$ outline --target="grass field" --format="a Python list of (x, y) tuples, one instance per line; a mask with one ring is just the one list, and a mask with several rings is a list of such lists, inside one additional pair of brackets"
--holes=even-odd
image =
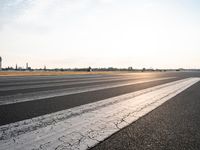
[(86, 74), (84, 75), (95, 74), (108, 74), (117, 73), (115, 72), (110, 71), (106, 71), (104, 72), (105, 71), (91, 72), (83, 72), (79, 71), (81, 72), (76, 71), (78, 72), (70, 71), (31, 71), (33, 72), (29, 71), (2, 71), (1, 73), (0, 71), (0, 76), (47, 76), (62, 75), (82, 75)]

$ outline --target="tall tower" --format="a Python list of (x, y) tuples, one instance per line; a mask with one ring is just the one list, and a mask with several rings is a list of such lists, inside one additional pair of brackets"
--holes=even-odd
[(2, 57), (0, 55), (0, 70), (2, 70)]
[(27, 62), (26, 64), (26, 70), (28, 70), (29, 69), (28, 64)]
[(18, 70), (18, 67), (16, 63), (15, 71), (16, 70)]

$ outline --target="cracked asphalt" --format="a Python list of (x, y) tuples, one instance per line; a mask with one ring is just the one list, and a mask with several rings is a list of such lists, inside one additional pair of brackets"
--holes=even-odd
[(200, 150), (200, 81), (198, 83), (181, 93), (165, 103), (161, 106), (154, 110), (150, 113), (116, 133), (111, 136), (104, 141), (89, 150), (158, 150), (162, 149), (167, 150)]
[[(75, 87), (73, 88), (88, 86), (87, 82), (99, 80), (98, 82), (88, 83), (91, 85), (110, 84), (109, 79), (116, 78), (123, 80), (133, 77), (129, 81), (133, 80), (137, 81), (141, 81), (141, 79), (137, 79), (138, 76), (145, 75), (144, 78), (149, 79), (153, 79), (167, 77), (177, 77), (170, 79), (150, 82), (133, 85), (127, 85), (122, 87), (118, 87), (93, 91), (54, 97), (10, 104), (0, 105), (0, 125), (4, 125), (47, 114), (60, 111), (90, 103), (99, 101), (116, 96), (144, 89), (158, 85), (190, 77), (200, 77), (200, 72), (168, 72), (164, 73), (147, 73), (123, 75), (89, 76), (83, 76), (71, 77), (67, 76), (57, 77), (12, 77), (8, 78), (0, 77), (0, 88), (19, 87), (25, 85), (30, 85), (30, 88), (26, 90), (20, 89), (10, 90), (11, 92), (2, 90), (0, 93), (0, 97), (9, 96), (22, 95), (30, 92), (41, 91), (47, 91), (51, 89), (56, 90), (57, 88), (61, 89)], [(150, 150), (165, 149), (174, 150), (178, 149), (185, 150), (183, 149), (200, 150), (200, 82), (199, 82), (165, 103), (145, 116), (114, 134), (91, 149), (92, 150), (135, 150), (146, 149)], [(32, 85), (48, 85), (52, 81), (55, 83), (66, 83), (66, 85), (47, 87), (31, 88)], [(57, 147), (60, 149), (66, 149), (66, 147)], [(85, 83), (78, 83), (83, 80), (86, 81)], [(80, 135), (81, 139), (85, 136)], [(119, 81), (110, 81), (116, 83)], [(89, 138), (94, 139), (91, 135)], [(68, 83), (76, 83), (71, 85)], [(117, 123), (115, 127), (119, 127)], [(119, 124), (124, 121), (123, 119)], [(105, 81), (101, 79), (107, 79)], [(62, 140), (62, 138), (58, 140)]]
[[(9, 78), (1, 77), (0, 80), (0, 89), (8, 88), (8, 83), (10, 88), (15, 87), (15, 85), (21, 83), (23, 87), (23, 83), (27, 85), (29, 83), (30, 88), (26, 89), (27, 90), (20, 89), (5, 91), (0, 91), (0, 97), (11, 96), (15, 99), (15, 97), (22, 95), (22, 96), (27, 93), (39, 91), (37, 88), (32, 88), (32, 84), (36, 81), (38, 85), (43, 85), (42, 82), (47, 82), (51, 83), (51, 81), (55, 82), (60, 82), (60, 80), (67, 80), (63, 83), (69, 84), (70, 81), (76, 82), (76, 80), (96, 81), (102, 79), (118, 78), (123, 80), (131, 77), (135, 81), (141, 81), (141, 79), (137, 79), (137, 77), (142, 77), (142, 79), (146, 78), (147, 79), (154, 79), (166, 77), (177, 77), (170, 79), (157, 81), (119, 87), (94, 91), (68, 95), (63, 96), (59, 96), (41, 99), (30, 101), (16, 103), (4, 105), (0, 105), (0, 125), (2, 125), (31, 118), (51, 113), (59, 111), (66, 109), (73, 108), (73, 107), (98, 101), (112, 97), (117, 96), (135, 91), (141, 90), (147, 88), (162, 84), (195, 75), (198, 73), (184, 73), (168, 72), (166, 73), (135, 73), (127, 75), (114, 75), (96, 76), (94, 75), (89, 77), (84, 75), (75, 77), (66, 76), (58, 77), (57, 76), (49, 77), (40, 76), (36, 77), (7, 77)], [(92, 85), (103, 84), (109, 84), (108, 81), (103, 81), (96, 83), (92, 83)], [(77, 84), (73, 84), (68, 86), (67, 84), (68, 88), (72, 88), (77, 87)], [(79, 87), (83, 87), (89, 84), (86, 83), (82, 84), (79, 84)], [(40, 91), (46, 90), (50, 87), (39, 88)], [(57, 86), (51, 87), (51, 89), (57, 90)], [(61, 89), (67, 87), (63, 85), (58, 88)], [(114, 82), (119, 82), (118, 80)]]

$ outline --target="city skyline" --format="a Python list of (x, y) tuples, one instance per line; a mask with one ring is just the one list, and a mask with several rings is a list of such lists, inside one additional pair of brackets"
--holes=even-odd
[(45, 0), (41, 1), (37, 0), (21, 1), (23, 0), (14, 0), (10, 1), (0, 1), (0, 54), (3, 59), (3, 67), (11, 66), (15, 67), (15, 65), (24, 66), (28, 62), (32, 68), (43, 68), (44, 64), (48, 68), (56, 68), (95, 67), (116, 67), (120, 68), (132, 66), (134, 68), (153, 68), (174, 69), (179, 68), (196, 69), (200, 69), (200, 47), (199, 43), (200, 35), (200, 2), (196, 0), (171, 0), (167, 1), (161, 0), (122, 1), (112, 0), (85, 0), (79, 1), (51, 0), (53, 1)]
[(89, 66), (79, 67), (51, 67), (47, 68), (46, 65), (45, 65), (38, 67), (33, 67), (29, 66), (29, 64), (27, 61), (25, 64), (19, 65), (18, 64), (7, 66), (2, 67), (3, 61), (2, 57), (0, 55), (0, 70), (16, 70), (20, 71), (31, 70), (29, 71), (38, 70), (56, 70), (61, 71), (74, 70), (78, 71), (82, 70), (82, 71), (86, 69), (86, 70), (90, 69), (101, 70), (105, 70), (111, 71), (111, 70), (115, 71), (119, 70), (124, 71), (130, 70), (129, 71), (161, 71), (174, 70), (178, 71), (185, 70), (194, 70), (199, 71), (200, 69), (200, 68), (167, 68), (156, 68), (150, 67), (148, 68), (144, 66), (142, 68), (132, 67), (134, 66), (118, 67), (109, 66), (99, 67), (93, 67)]

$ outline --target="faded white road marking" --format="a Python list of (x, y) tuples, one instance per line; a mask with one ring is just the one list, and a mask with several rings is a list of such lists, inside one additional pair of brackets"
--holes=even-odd
[(0, 105), (10, 104), (15, 103), (21, 102), (30, 101), (41, 99), (49, 98), (53, 97), (62, 96), (73, 94), (77, 94), (79, 93), (95, 91), (99, 90), (112, 88), (126, 86), (131, 85), (144, 83), (156, 81), (165, 80), (174, 78), (176, 77), (169, 77), (167, 78), (147, 79), (145, 79), (141, 81), (136, 81), (124, 83), (115, 83), (96, 85), (87, 86), (79, 87), (68, 88), (64, 89), (54, 90), (50, 90), (38, 92), (34, 92), (28, 93), (19, 94), (8, 96), (1, 96), (0, 99)]
[(23, 85), (38, 84), (44, 84), (57, 83), (66, 82), (64, 83), (69, 83), (69, 84), (73, 82), (77, 83), (82, 82), (94, 81), (96, 82), (100, 81), (104, 82), (102, 81), (107, 81), (124, 80), (130, 80), (146, 78), (146, 79), (150, 78), (148, 76), (146, 77), (147, 76), (137, 77), (133, 77), (130, 76), (126, 77), (104, 77), (98, 78), (100, 77), (96, 78), (73, 78), (71, 79), (67, 78), (52, 80), (50, 79), (38, 81), (39, 80), (32, 81), (34, 80), (22, 81), (17, 80), (17, 82), (11, 81), (13, 82), (8, 82), (0, 83), (2, 87), (3, 86), (10, 86), (21, 85), (25, 84)]
[(139, 118), (151, 111), (163, 103), (186, 89), (200, 80), (200, 78), (190, 78), (176, 81), (161, 85), (136, 92), (131, 93), (111, 98), (93, 103), (84, 105), (70, 109), (47, 115), (42, 116), (35, 118), (6, 125), (0, 127), (0, 149), (17, 149), (21, 150), (26, 149), (26, 150), (33, 149), (69, 149), (86, 149), (94, 145), (103, 140), (115, 132), (128, 125)]
[[(117, 81), (121, 82), (130, 80), (141, 79), (141, 77), (137, 77), (139, 78), (125, 78), (109, 79), (91, 80), (91, 79), (86, 81), (82, 81), (74, 82), (68, 80), (68, 82), (63, 81), (65, 80), (57, 81), (56, 82), (54, 81), (36, 82), (32, 82), (33, 85), (31, 85), (31, 83), (26, 84), (25, 82), (25, 85), (16, 85), (20, 83), (13, 84), (15, 85), (11, 86), (13, 85), (9, 86), (8, 86), (1, 88), (0, 87), (0, 91), (4, 91), (17, 90), (29, 89), (38, 88), (49, 87), (60, 86), (71, 85), (91, 83), (97, 83), (104, 82)], [(38, 83), (39, 84), (34, 84), (34, 83)]]

